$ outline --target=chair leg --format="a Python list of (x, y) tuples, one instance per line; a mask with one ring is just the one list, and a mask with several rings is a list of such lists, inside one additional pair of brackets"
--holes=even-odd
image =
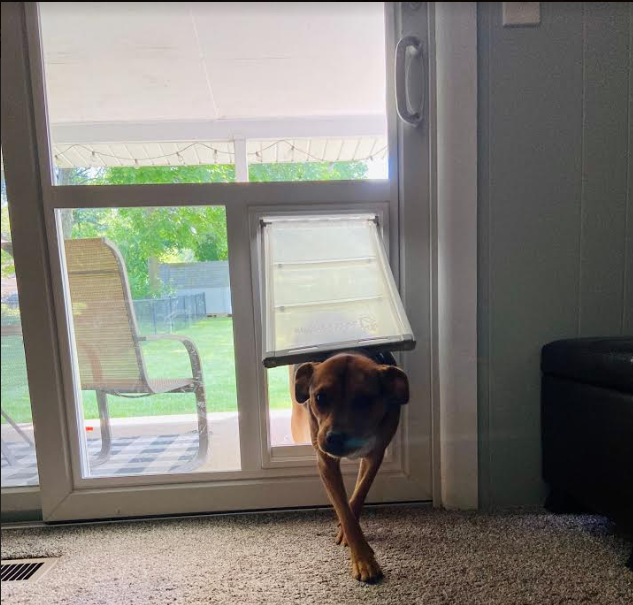
[(205, 390), (203, 384), (198, 384), (195, 391), (197, 416), (198, 422), (198, 431), (199, 445), (197, 458), (201, 462), (206, 459), (208, 452), (209, 437), (207, 411)]
[[(29, 446), (34, 447), (34, 443), (19, 426), (4, 410), (0, 410), (0, 413), (5, 420)], [(3, 439), (1, 442), (1, 451), (10, 466), (16, 466), (16, 460), (7, 443)]]
[(2, 456), (4, 456), (10, 466), (16, 466), (17, 462), (8, 445), (4, 440), (1, 440), (1, 450)]
[(198, 428), (198, 450), (195, 457), (178, 468), (178, 472), (186, 472), (191, 471), (200, 466), (206, 460), (208, 452), (209, 438), (205, 389), (203, 385), (198, 383), (193, 391), (195, 395), (196, 401), (197, 420)]
[(8, 422), (21, 438), (28, 444), (34, 448), (34, 443), (19, 426), (4, 410), (0, 410), (0, 413), (4, 419)]
[(95, 460), (91, 464), (93, 466), (97, 466), (103, 463), (109, 458), (112, 444), (110, 418), (106, 393), (102, 391), (96, 391), (96, 395), (100, 419), (100, 424), (101, 440), (102, 444), (101, 449)]

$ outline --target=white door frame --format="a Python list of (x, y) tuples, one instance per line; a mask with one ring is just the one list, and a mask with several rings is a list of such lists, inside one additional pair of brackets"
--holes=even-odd
[(477, 14), (477, 2), (436, 2), (432, 45), (435, 55), (431, 63), (440, 77), (430, 76), (436, 90), (432, 97), (435, 132), (432, 136), (435, 181), (432, 194), (436, 225), (434, 277), (437, 292), (433, 299), (436, 306), (436, 347), (433, 355), (436, 380), (434, 414), (434, 452), (439, 463), (434, 465), (434, 503), (445, 508), (468, 509), (478, 508), (477, 333)]
[[(29, 201), (34, 219), (28, 228), (18, 216), (14, 222), (17, 242), (29, 233), (31, 241), (16, 245), (16, 267), (31, 277), (24, 287), (25, 345), (29, 367), (29, 383), (37, 432), (44, 518), (50, 521), (70, 519), (154, 515), (177, 511), (182, 513), (326, 504), (324, 493), (312, 470), (301, 476), (300, 469), (260, 469), (237, 480), (223, 474), (210, 481), (184, 475), (175, 483), (152, 480), (145, 483), (143, 499), (138, 497), (139, 478), (133, 477), (103, 489), (103, 481), (77, 489), (71, 466), (66, 426), (68, 377), (64, 379), (55, 312), (50, 268), (56, 266), (56, 242), (42, 248), (44, 221), (51, 221), (53, 207), (120, 206), (130, 205), (221, 204), (226, 206), (230, 245), (247, 237), (248, 222), (234, 220), (255, 207), (277, 202), (281, 191), (296, 204), (323, 202), (323, 195), (352, 204), (384, 204), (396, 194), (402, 203), (388, 205), (391, 224), (400, 226), (389, 248), (419, 347), (403, 359), (412, 380), (412, 388), (426, 399), (418, 415), (403, 421), (402, 434), (412, 447), (401, 468), (382, 472), (371, 494), (371, 502), (388, 502), (395, 484), (406, 499), (431, 499), (438, 505), (471, 507), (476, 501), (476, 404), (472, 406), (474, 357), (446, 356), (446, 344), (460, 336), (463, 350), (472, 351), (472, 330), (442, 330), (465, 318), (468, 323), (477, 309), (466, 304), (437, 316), (442, 273), (451, 267), (439, 264), (438, 258), (454, 248), (457, 254), (448, 257), (457, 270), (470, 270), (476, 258), (476, 244), (459, 245), (460, 227), (473, 228), (471, 204), (467, 221), (456, 225), (449, 210), (476, 199), (476, 185), (469, 170), (463, 180), (455, 172), (462, 196), (446, 194), (442, 186), (452, 157), (460, 157), (465, 167), (476, 165), (476, 143), (459, 156), (460, 137), (455, 134), (444, 146), (444, 160), (436, 160), (435, 142), (447, 123), (436, 115), (440, 94), (466, 94), (464, 103), (472, 101), (472, 77), (476, 83), (476, 53), (476, 3), (462, 3), (461, 22), (451, 18), (451, 3), (401, 3), (405, 18), (400, 20), (392, 6), (387, 12), (387, 47), (394, 48), (396, 25), (403, 36), (422, 27), (428, 34), (429, 93), (422, 129), (414, 129), (399, 123), (396, 137), (395, 116), (390, 111), (390, 173), (400, 169), (400, 177), (381, 184), (357, 182), (250, 184), (247, 198), (233, 185), (117, 186), (116, 202), (106, 187), (55, 187), (32, 176), (51, 173), (47, 147), (39, 159), (35, 155), (35, 134), (46, 130), (41, 73), (37, 68), (42, 58), (29, 56), (22, 39), (27, 23), (31, 50), (40, 46), (34, 26), (35, 3), (3, 3), (3, 19), (15, 26), (1, 41), (19, 54), (10, 61), (3, 51), (3, 82), (23, 81), (25, 88), (15, 92), (25, 103), (16, 119), (17, 99), (3, 100), (3, 147), (13, 149), (7, 165), (15, 189), (21, 191), (20, 202), (30, 187)], [(441, 91), (435, 89), (435, 39), (445, 40), (460, 23), (465, 36), (450, 60), (440, 64), (445, 80), (466, 63), (466, 82)], [(246, 293), (250, 290), (250, 252), (232, 247), (232, 289)], [(256, 396), (259, 383), (252, 371), (259, 363), (253, 352), (241, 352), (251, 358), (237, 378), (240, 398)], [(466, 368), (459, 393), (470, 395), (460, 407), (456, 391), (446, 390), (439, 381), (438, 366), (446, 377)], [(241, 439), (251, 438), (262, 448), (260, 423), (250, 420)], [(465, 433), (469, 447), (440, 446)], [(463, 116), (463, 124), (476, 133), (476, 111)], [(15, 509), (20, 507), (20, 490), (5, 490)], [(473, 301), (470, 280), (458, 292)], [(442, 304), (453, 299), (457, 290), (444, 289)], [(462, 423), (451, 422), (452, 413), (466, 411)], [(30, 89), (27, 66), (30, 59), (35, 96)], [(392, 74), (389, 68), (389, 99), (393, 98)], [(254, 466), (246, 454), (246, 468)], [(236, 350), (241, 339), (236, 331)], [(33, 489), (27, 494), (33, 504)], [(13, 150), (22, 147), (20, 157)], [(45, 296), (38, 289), (45, 285)]]
[[(255, 341), (254, 324), (255, 311), (252, 290), (248, 226), (248, 214), (252, 208), (274, 204), (278, 207), (323, 204), (334, 209), (344, 204), (362, 211), (373, 204), (387, 205), (394, 243), (398, 240), (398, 205), (392, 180), (387, 182), (289, 183), (124, 186), (120, 187), (85, 187), (54, 186), (46, 111), (37, 8), (35, 3), (15, 3), (15, 17), (19, 24), (18, 32), (27, 32), (28, 45), (18, 34), (13, 49), (30, 68), (31, 87), (19, 100), (33, 112), (21, 126), (34, 130), (39, 154), (38, 178), (41, 185), (41, 207), (48, 240), (48, 266), (54, 302), (46, 301), (56, 332), (56, 344), (61, 352), (56, 379), (64, 389), (55, 402), (47, 401), (49, 414), (65, 421), (65, 429), (39, 424), (36, 437), (40, 457), (50, 462), (49, 467), (41, 468), (43, 517), (48, 521), (88, 518), (146, 515), (325, 504), (326, 499), (314, 468), (264, 468), (261, 462), (262, 440), (259, 398), (261, 369), (256, 349), (251, 345)], [(227, 213), (234, 323), (242, 462), (243, 470), (238, 473), (195, 474), (97, 479), (84, 479), (76, 462), (80, 460), (79, 423), (77, 418), (72, 341), (64, 298), (63, 255), (57, 240), (55, 209), (77, 207), (203, 205), (225, 205)], [(430, 499), (430, 437), (418, 438), (428, 430), (430, 414), (430, 389), (428, 380), (417, 393), (420, 398), (418, 405), (410, 405), (402, 425), (403, 433), (415, 436), (398, 466), (386, 466), (370, 494), (373, 501), (404, 500)], [(428, 377), (431, 371), (426, 342), (415, 355), (426, 367), (419, 375)], [(391, 244), (391, 259), (396, 272), (402, 260), (402, 250)], [(428, 230), (428, 191), (419, 208), (427, 208), (421, 227)], [(47, 482), (54, 483), (60, 488), (54, 495), (47, 487)], [(415, 263), (429, 267), (430, 257), (427, 251), (426, 258)], [(423, 281), (424, 295), (428, 299), (428, 281)], [(35, 399), (34, 408), (42, 408), (42, 402)], [(426, 19), (426, 5), (422, 5), (421, 15)], [(11, 103), (3, 103), (3, 109), (11, 110)], [(56, 452), (65, 452), (63, 457), (55, 457)], [(32, 381), (43, 382), (36, 374)]]

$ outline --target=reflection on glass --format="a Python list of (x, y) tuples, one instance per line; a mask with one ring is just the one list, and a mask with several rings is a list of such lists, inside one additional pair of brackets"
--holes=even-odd
[(240, 458), (225, 210), (220, 207), (176, 207), (172, 208), (129, 208), (61, 210), (60, 219), (64, 235), (68, 290), (68, 307), (72, 320), (78, 378), (82, 394), (79, 416), (83, 431), (85, 475), (94, 477), (236, 470), (240, 468)]

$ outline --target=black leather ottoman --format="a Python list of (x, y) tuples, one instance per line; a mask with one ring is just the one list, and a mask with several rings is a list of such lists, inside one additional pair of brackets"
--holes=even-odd
[(556, 341), (545, 346), (542, 351), (542, 435), (543, 477), (552, 490), (545, 506), (560, 512), (575, 505), (608, 517), (627, 531), (633, 531), (633, 337), (591, 338)]

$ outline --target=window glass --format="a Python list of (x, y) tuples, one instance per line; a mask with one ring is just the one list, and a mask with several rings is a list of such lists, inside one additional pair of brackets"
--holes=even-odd
[(42, 40), (48, 108), (56, 183), (60, 185), (188, 182), (281, 181), (309, 181), (387, 178), (387, 150), (384, 20), (384, 3), (89, 3), (40, 3)]
[(199, 207), (66, 209), (58, 211), (63, 234), (67, 285), (67, 308), (72, 327), (78, 397), (76, 413), (81, 434), (83, 476), (97, 477), (239, 470), (240, 452), (225, 207)]
[(8, 204), (4, 175), (4, 167), (2, 167), (1, 190), (1, 231), (2, 239), (1, 262), (2, 279), (1, 294), (1, 400), (2, 415), (1, 434), (2, 456), (1, 481), (2, 488), (35, 485), (39, 483), (37, 464), (34, 443), (34, 435), (21, 321), (19, 294), (16, 278)]

